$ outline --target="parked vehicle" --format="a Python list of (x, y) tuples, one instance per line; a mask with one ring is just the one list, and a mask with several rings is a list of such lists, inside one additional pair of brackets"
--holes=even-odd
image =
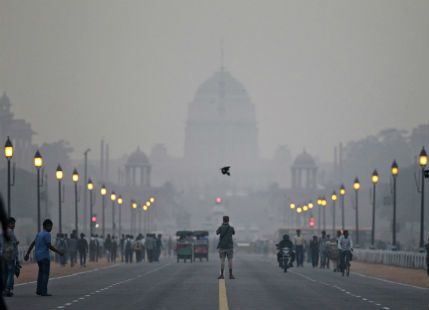
[(190, 260), (191, 264), (193, 262), (194, 258), (194, 239), (193, 232), (191, 231), (177, 231), (175, 235), (179, 238), (178, 239), (176, 243), (176, 248), (177, 262), (178, 264), (181, 259), (183, 259), (186, 264), (186, 260)]
[(207, 260), (207, 262), (209, 258), (208, 256), (209, 248), (209, 244), (208, 235), (209, 235), (208, 231), (194, 231), (193, 234), (195, 236), (196, 240), (194, 240), (194, 261), (198, 258), (199, 258), (201, 262), (203, 258)]

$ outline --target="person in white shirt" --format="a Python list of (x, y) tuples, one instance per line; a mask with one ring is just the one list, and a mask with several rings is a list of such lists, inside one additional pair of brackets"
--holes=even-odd
[(351, 238), (350, 238), (347, 230), (344, 230), (343, 235), (340, 236), (337, 246), (340, 251), (340, 267), (342, 272), (345, 268), (345, 258), (347, 254), (349, 263), (351, 260), (351, 251), (353, 251), (353, 243)]

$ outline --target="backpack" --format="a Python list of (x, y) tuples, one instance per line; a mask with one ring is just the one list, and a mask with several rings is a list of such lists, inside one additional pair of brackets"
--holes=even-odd
[(17, 253), (16, 247), (15, 246), (11, 240), (9, 241), (7, 241), (5, 240), (3, 245), (2, 256), (4, 259), (8, 261), (15, 260)]

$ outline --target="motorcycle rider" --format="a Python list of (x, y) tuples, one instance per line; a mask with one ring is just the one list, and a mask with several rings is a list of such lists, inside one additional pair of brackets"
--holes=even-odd
[(283, 256), (282, 250), (281, 252), (282, 248), (289, 248), (291, 257), (288, 268), (289, 267), (293, 267), (293, 263), (295, 259), (295, 254), (292, 249), (293, 249), (293, 244), (288, 234), (284, 234), (283, 237), (283, 239), (277, 244), (276, 245), (277, 249), (279, 249), (277, 256), (279, 264), (281, 264), (282, 254)]

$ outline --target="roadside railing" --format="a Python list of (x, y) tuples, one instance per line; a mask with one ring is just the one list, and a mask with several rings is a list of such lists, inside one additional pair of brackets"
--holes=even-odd
[(354, 249), (353, 255), (355, 260), (357, 261), (380, 264), (390, 265), (403, 267), (410, 268), (422, 269), (426, 269), (426, 253), (408, 252), (400, 251), (380, 250), (358, 249)]

